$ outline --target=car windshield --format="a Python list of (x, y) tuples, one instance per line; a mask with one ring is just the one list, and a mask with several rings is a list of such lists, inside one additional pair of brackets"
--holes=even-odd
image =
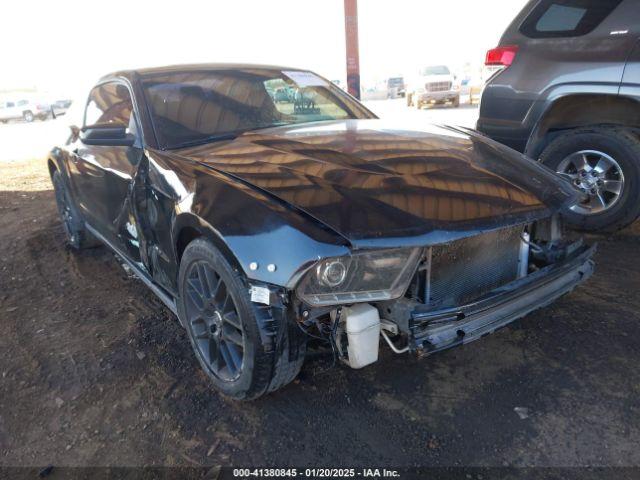
[(441, 66), (430, 66), (425, 68), (421, 71), (421, 75), (425, 76), (430, 75), (448, 75), (450, 74), (450, 70), (445, 66), (439, 65)]
[(332, 120), (375, 118), (362, 105), (322, 78), (310, 72), (247, 68), (243, 69), (187, 71), (146, 75), (142, 82), (159, 146), (163, 149), (177, 148), (231, 138), (248, 131), (278, 126)]

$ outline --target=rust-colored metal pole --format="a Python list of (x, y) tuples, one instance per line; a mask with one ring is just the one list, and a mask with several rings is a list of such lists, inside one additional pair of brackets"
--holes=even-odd
[(348, 92), (357, 99), (360, 99), (360, 77), (359, 56), (358, 31), (357, 0), (344, 0), (345, 20), (346, 46), (346, 57), (347, 79)]

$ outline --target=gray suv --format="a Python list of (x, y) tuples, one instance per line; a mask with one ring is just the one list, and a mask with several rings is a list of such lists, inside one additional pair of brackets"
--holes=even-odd
[(624, 227), (637, 218), (640, 211), (640, 0), (532, 0), (526, 5), (501, 38), (499, 46), (487, 53), (486, 64), (497, 70), (487, 83), (483, 92), (477, 129), (490, 137), (542, 162), (564, 176), (585, 193), (584, 200), (566, 212), (566, 220), (581, 229), (612, 231)]

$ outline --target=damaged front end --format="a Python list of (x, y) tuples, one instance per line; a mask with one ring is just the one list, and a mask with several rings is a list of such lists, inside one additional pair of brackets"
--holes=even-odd
[(345, 258), (322, 260), (308, 270), (296, 289), (295, 298), (297, 321), (305, 331), (322, 336), (331, 342), (343, 361), (356, 369), (377, 361), (380, 336), (395, 353), (413, 352), (423, 356), (478, 339), (550, 303), (590, 277), (594, 268), (592, 258), (596, 246), (585, 246), (581, 240), (563, 240), (558, 215), (545, 220), (495, 230), (447, 243), (418, 248), (365, 252)]

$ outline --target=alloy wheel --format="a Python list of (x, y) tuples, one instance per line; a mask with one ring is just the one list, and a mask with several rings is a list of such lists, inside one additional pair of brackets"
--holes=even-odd
[(65, 233), (70, 242), (73, 243), (75, 239), (74, 237), (73, 220), (73, 213), (68, 201), (66, 194), (62, 187), (58, 185), (55, 185), (55, 191), (56, 203)]
[(572, 211), (579, 214), (590, 215), (601, 213), (611, 208), (619, 201), (624, 185), (624, 177), (621, 167), (610, 155), (594, 150), (582, 150), (569, 155), (561, 161), (556, 170), (560, 174), (569, 179), (575, 187), (579, 189), (588, 196), (586, 200), (571, 207)]
[(214, 375), (224, 381), (234, 381), (240, 376), (244, 363), (245, 337), (236, 304), (228, 287), (220, 276), (207, 261), (199, 261), (193, 263), (189, 268), (185, 277), (186, 285), (184, 285), (186, 315), (189, 329), (199, 354), (201, 358)]

